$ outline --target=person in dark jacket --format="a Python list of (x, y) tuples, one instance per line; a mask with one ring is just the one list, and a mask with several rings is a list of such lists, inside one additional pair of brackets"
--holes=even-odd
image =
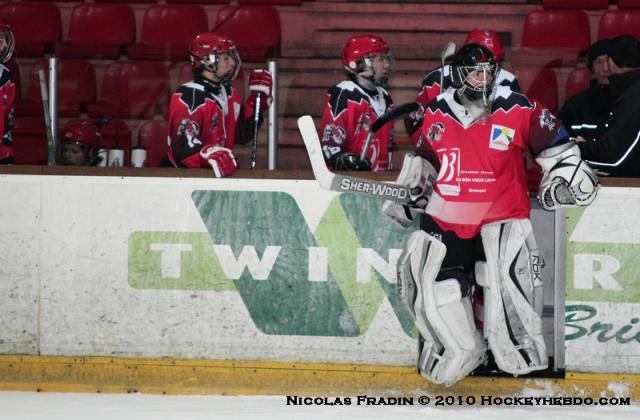
[(603, 135), (594, 140), (587, 139), (579, 144), (583, 159), (589, 162), (594, 167), (612, 176), (621, 177), (640, 177), (640, 41), (631, 35), (622, 35), (612, 40), (609, 51), (608, 64), (610, 68), (609, 83), (609, 97), (611, 101), (610, 115), (607, 121), (607, 128)]
[(608, 51), (611, 41), (607, 39), (601, 39), (590, 46), (588, 53), (588, 66), (593, 76), (589, 88), (579, 92), (566, 101), (558, 115), (572, 137), (580, 136), (586, 139), (595, 139), (604, 134), (606, 122), (609, 116), (609, 82), (608, 78), (610, 71), (608, 63)]

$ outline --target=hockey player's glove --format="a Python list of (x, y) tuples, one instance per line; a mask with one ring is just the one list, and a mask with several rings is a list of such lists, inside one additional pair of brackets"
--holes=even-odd
[(247, 117), (251, 117), (255, 110), (256, 98), (258, 94), (262, 94), (260, 105), (260, 112), (262, 113), (266, 111), (272, 102), (272, 94), (273, 80), (270, 72), (263, 69), (255, 69), (251, 71), (249, 78), (249, 88), (250, 94), (246, 101), (245, 108), (246, 108), (245, 115)]
[(438, 173), (432, 164), (428, 161), (420, 157), (407, 154), (404, 159), (401, 171), (396, 181), (397, 184), (409, 187), (411, 200), (409, 204), (400, 204), (387, 199), (383, 205), (382, 209), (384, 214), (391, 218), (392, 221), (403, 227), (407, 227), (413, 223), (416, 212), (424, 212), (426, 208), (433, 190), (434, 185), (437, 179)]
[(231, 176), (237, 168), (237, 163), (235, 157), (230, 149), (218, 146), (205, 146), (200, 152), (200, 156), (210, 164), (217, 178)]
[(336, 171), (371, 171), (371, 162), (367, 159), (360, 159), (359, 155), (348, 153), (343, 153), (336, 158), (335, 162), (334, 167)]
[(545, 149), (536, 157), (536, 162), (543, 168), (543, 177), (539, 188), (538, 199), (545, 210), (552, 210), (563, 207), (582, 206), (587, 206), (596, 198), (598, 187), (598, 178), (595, 173), (581, 157), (580, 150), (574, 142), (564, 144)]

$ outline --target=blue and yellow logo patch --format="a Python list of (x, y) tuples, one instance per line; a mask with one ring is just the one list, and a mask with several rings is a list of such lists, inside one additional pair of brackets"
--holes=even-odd
[(493, 124), (491, 130), (490, 142), (489, 147), (492, 149), (507, 151), (510, 143), (514, 140), (515, 135), (515, 130), (511, 128), (499, 125)]

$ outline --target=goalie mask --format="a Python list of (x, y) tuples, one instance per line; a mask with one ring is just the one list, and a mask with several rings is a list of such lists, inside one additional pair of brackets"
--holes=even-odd
[(462, 100), (476, 103), (482, 100), (482, 105), (486, 108), (489, 104), (489, 99), (492, 93), (498, 68), (493, 54), (486, 47), (473, 43), (464, 46), (456, 53), (452, 65), (452, 74), (453, 84), (459, 95)]
[(195, 73), (200, 73), (204, 70), (211, 72), (215, 78), (214, 82), (221, 83), (228, 83), (235, 79), (240, 69), (241, 61), (234, 42), (211, 32), (198, 34), (191, 43), (189, 47), (189, 54), (192, 68)]
[(362, 35), (350, 38), (345, 45), (343, 52), (343, 62), (345, 70), (350, 74), (356, 77), (358, 83), (367, 89), (373, 90), (377, 86), (385, 87), (392, 75), (394, 64), (393, 56), (389, 52), (388, 44), (380, 37), (372, 35)]
[(473, 43), (481, 45), (491, 51), (497, 64), (501, 64), (503, 62), (505, 55), (505, 51), (501, 40), (496, 32), (491, 30), (486, 30), (474, 29), (468, 33), (467, 37), (463, 45), (465, 45)]
[(12, 32), (10, 27), (7, 23), (0, 19), (0, 64), (3, 64), (9, 61), (14, 51), (15, 47), (15, 40)]

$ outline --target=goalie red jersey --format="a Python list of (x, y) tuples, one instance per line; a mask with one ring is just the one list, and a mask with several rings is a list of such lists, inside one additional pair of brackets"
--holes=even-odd
[(11, 131), (13, 124), (13, 109), (16, 97), (16, 86), (8, 69), (4, 65), (0, 64), (0, 162), (6, 159), (11, 159), (13, 155), (13, 145)]
[(417, 146), (417, 153), (426, 158), (437, 156), (440, 166), (438, 177), (427, 211), (443, 230), (453, 230), (460, 238), (470, 238), (478, 234), (483, 224), (513, 218), (528, 219), (530, 208), (523, 155), (527, 149), (535, 156), (542, 150), (567, 137), (566, 132), (559, 121), (548, 111), (535, 102), (504, 87), (498, 87), (489, 114), (475, 121), (470, 111), (454, 100), (455, 90), (447, 90), (427, 106), (421, 131), (421, 138)]
[[(352, 81), (344, 81), (333, 87), (327, 92), (322, 120), (320, 126), (320, 131), (322, 150), (328, 166), (333, 167), (337, 157), (345, 152), (360, 155), (372, 125), (376, 122), (378, 118), (391, 109), (392, 103), (390, 96), (384, 88), (377, 86), (375, 91), (364, 89)], [(392, 136), (393, 121), (382, 126), (374, 135), (366, 157), (370, 160), (372, 171), (384, 171), (389, 169), (389, 155)]]

